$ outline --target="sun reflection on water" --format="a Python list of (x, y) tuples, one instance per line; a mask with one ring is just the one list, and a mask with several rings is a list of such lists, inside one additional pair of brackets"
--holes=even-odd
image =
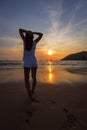
[(50, 65), (48, 68), (48, 81), (52, 82), (53, 80), (53, 70), (51, 64)]
[(43, 67), (38, 69), (38, 81), (45, 83), (52, 83), (50, 84), (54, 83), (52, 84), (65, 83), (69, 83), (69, 84), (75, 81), (76, 83), (77, 81), (80, 82), (82, 81), (83, 82), (87, 80), (86, 72), (84, 76), (83, 74), (84, 70), (82, 69), (79, 70), (74, 67), (72, 69), (72, 66), (68, 66), (70, 67), (66, 66), (66, 67), (62, 65), (58, 65), (54, 64), (55, 63), (51, 60), (49, 60), (46, 66)]
[(49, 80), (52, 81), (53, 77), (53, 75), (50, 71), (49, 76)]

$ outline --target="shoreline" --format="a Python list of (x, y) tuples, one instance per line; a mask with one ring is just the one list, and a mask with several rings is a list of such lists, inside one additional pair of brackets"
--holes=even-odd
[[(83, 82), (83, 83), (87, 81), (87, 67), (83, 68), (85, 67), (78, 68), (80, 67), (64, 67), (66, 68), (62, 67), (64, 68), (57, 66), (49, 66), (45, 67), (42, 67), (44, 68), (38, 67), (37, 74), (37, 80), (38, 82), (47, 83), (58, 84), (63, 82), (64, 83), (69, 82), (67, 83), (78, 82)], [(15, 82), (21, 81), (21, 82), (23, 81), (24, 83), (24, 72), (23, 68), (16, 68), (14, 69), (6, 69), (0, 70), (0, 83), (12, 82), (16, 81)], [(32, 80), (30, 76), (30, 81)]]

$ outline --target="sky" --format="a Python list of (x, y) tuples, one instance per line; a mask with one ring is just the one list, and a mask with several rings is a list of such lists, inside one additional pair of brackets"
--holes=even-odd
[[(18, 32), (19, 28), (23, 28), (27, 30), (30, 30), (34, 32), (41, 32), (43, 33), (43, 37), (39, 43), (37, 45), (36, 51), (36, 55), (39, 60), (52, 59), (60, 59), (64, 57), (69, 54), (78, 52), (83, 51), (87, 51), (87, 0), (1, 0), (0, 3), (0, 60), (22, 60), (23, 54), (23, 43)], [(52, 54), (51, 55), (47, 52), (52, 52)]]

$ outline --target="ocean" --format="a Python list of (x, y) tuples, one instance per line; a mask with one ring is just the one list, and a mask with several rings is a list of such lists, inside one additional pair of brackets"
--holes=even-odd
[[(45, 61), (39, 60), (38, 63), (38, 69), (37, 76), (38, 82), (49, 83), (57, 84), (61, 82), (65, 82), (69, 83), (76, 82), (87, 82), (87, 61), (67, 61), (51, 60), (43, 60)], [(23, 66), (23, 61), (17, 61), (3, 60), (5, 61), (0, 61), (0, 83), (3, 83), (12, 81), (16, 81), (21, 80), (23, 83), (24, 79)], [(32, 80), (31, 76), (30, 75), (30, 80)]]
[[(66, 61), (52, 60), (39, 60), (38, 63), (38, 67), (40, 68), (52, 66), (60, 66), (65, 68), (66, 67), (77, 67), (86, 68), (87, 66), (87, 61)], [(0, 60), (0, 70), (5, 69), (15, 69), (13, 68), (17, 69), (15, 68), (19, 69), (17, 68), (23, 68), (23, 61), (19, 61), (15, 60), (11, 61), (13, 60)]]

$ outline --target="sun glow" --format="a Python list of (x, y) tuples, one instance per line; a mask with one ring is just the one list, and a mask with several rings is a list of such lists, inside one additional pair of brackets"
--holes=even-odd
[(53, 55), (53, 51), (51, 50), (49, 50), (48, 53), (48, 55)]

